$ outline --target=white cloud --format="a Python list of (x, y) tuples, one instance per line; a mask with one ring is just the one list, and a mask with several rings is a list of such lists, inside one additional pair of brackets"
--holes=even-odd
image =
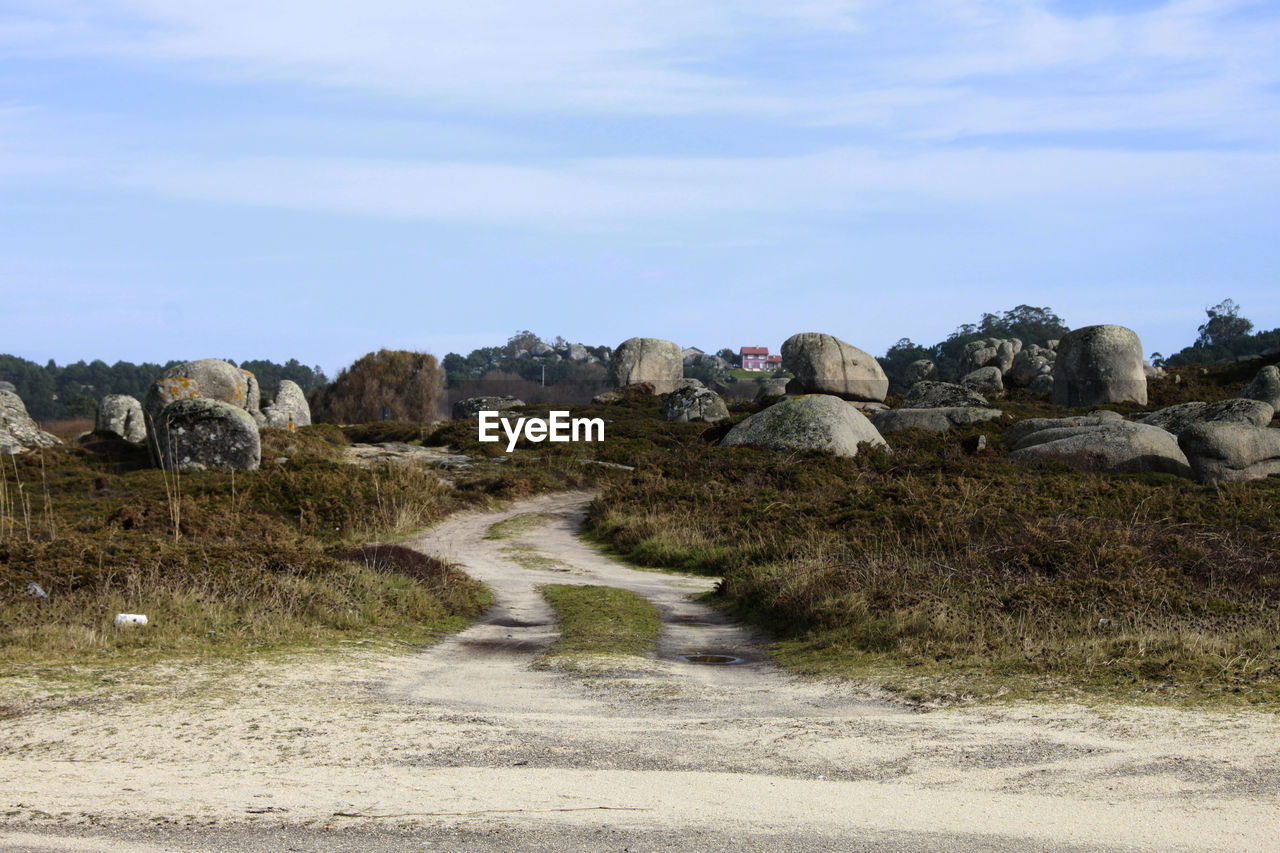
[(1280, 155), (1243, 153), (1208, 155), (1197, 152), (1149, 153), (1057, 149), (1011, 152), (980, 149), (936, 151), (890, 156), (872, 149), (844, 148), (806, 156), (767, 158), (624, 158), (575, 160), (552, 164), (451, 163), (327, 158), (267, 158), (213, 161), (138, 161), (111, 169), (110, 179), (117, 187), (174, 197), (243, 205), (461, 223), (578, 230), (646, 225), (679, 229), (711, 217), (783, 221), (796, 216), (823, 216), (934, 209), (1005, 210), (1018, 207), (1045, 212), (1061, 206), (1161, 203), (1197, 204), (1220, 196), (1261, 198), (1280, 189)]
[(736, 115), (804, 123), (843, 123), (934, 138), (956, 133), (1004, 133), (1031, 124), (1034, 129), (1196, 129), (1236, 137), (1275, 133), (1275, 107), (1263, 86), (1274, 78), (1273, 46), (1280, 38), (1280, 17), (1233, 18), (1231, 4), (1183, 0), (1138, 14), (1067, 18), (1042, 3), (989, 0), (978, 2), (857, 3), (823, 0), (791, 4), (752, 2), (728, 5), (697, 0), (543, 0), (537, 3), (477, 0), (463, 4), (422, 3), (418, 0), (278, 0), (267, 5), (253, 0), (43, 0), (0, 32), (0, 44), (20, 53), (106, 57), (122, 63), (162, 64), (175, 72), (246, 83), (274, 81), (325, 89), (355, 89), (457, 110), (535, 114), (551, 112), (611, 115)]

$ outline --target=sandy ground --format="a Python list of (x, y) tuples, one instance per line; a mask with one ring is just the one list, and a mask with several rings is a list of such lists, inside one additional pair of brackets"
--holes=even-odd
[[(1280, 846), (1280, 720), (1268, 714), (1024, 705), (918, 711), (848, 684), (798, 679), (766, 663), (757, 636), (687, 598), (710, 585), (708, 579), (631, 570), (597, 553), (573, 536), (589, 496), (570, 493), (524, 501), (501, 513), (456, 516), (411, 544), (459, 562), (494, 589), (496, 604), (481, 622), (430, 650), (398, 653), (362, 648), (247, 665), (218, 664), (150, 667), (78, 697), (57, 697), (32, 680), (6, 679), (0, 690), (29, 700), (29, 712), (0, 721), (0, 850), (50, 850), (699, 850), (1279, 850)], [(536, 667), (532, 662), (555, 636), (555, 622), (535, 586), (544, 583), (603, 583), (635, 590), (657, 604), (665, 623), (657, 658), (598, 661), (578, 673)], [(515, 541), (483, 539), (492, 522), (535, 510), (551, 520)], [(510, 559), (513, 544), (557, 562), (533, 572)], [(700, 653), (741, 656), (743, 664), (714, 666), (685, 663), (678, 655)]]

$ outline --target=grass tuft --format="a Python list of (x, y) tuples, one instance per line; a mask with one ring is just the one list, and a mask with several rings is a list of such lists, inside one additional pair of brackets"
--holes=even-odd
[(653, 652), (661, 626), (659, 615), (653, 604), (638, 594), (620, 588), (590, 585), (556, 585), (543, 585), (539, 590), (555, 610), (560, 624), (560, 637), (545, 653), (543, 663), (551, 663), (593, 656), (616, 655), (644, 656)]

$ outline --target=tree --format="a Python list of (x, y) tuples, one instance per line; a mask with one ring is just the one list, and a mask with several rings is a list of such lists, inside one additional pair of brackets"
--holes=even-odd
[(504, 349), (504, 355), (509, 358), (513, 358), (522, 350), (532, 352), (535, 346), (542, 344), (541, 339), (531, 331), (525, 330), (518, 332), (509, 339)]
[(433, 355), (420, 352), (382, 350), (368, 354), (340, 372), (333, 383), (321, 387), (314, 392), (310, 402), (313, 419), (319, 422), (360, 423), (386, 419), (424, 422), (435, 418), (437, 398), (443, 386), (444, 374)]
[(933, 350), (914, 343), (909, 338), (902, 338), (888, 349), (885, 356), (877, 359), (890, 381), (890, 386), (895, 392), (906, 388), (908, 384), (906, 377), (907, 370), (912, 363), (920, 359), (933, 360)]
[(723, 348), (715, 354), (731, 366), (736, 365), (738, 357), (730, 348)]
[(1253, 323), (1247, 319), (1239, 316), (1239, 307), (1229, 298), (1218, 304), (1205, 309), (1209, 320), (1198, 328), (1199, 335), (1193, 346), (1207, 348), (1220, 345), (1247, 335), (1253, 330)]

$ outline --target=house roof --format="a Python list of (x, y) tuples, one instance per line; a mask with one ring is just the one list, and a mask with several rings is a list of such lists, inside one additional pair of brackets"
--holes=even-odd
[(740, 350), (740, 355), (768, 355), (768, 347), (742, 347)]

